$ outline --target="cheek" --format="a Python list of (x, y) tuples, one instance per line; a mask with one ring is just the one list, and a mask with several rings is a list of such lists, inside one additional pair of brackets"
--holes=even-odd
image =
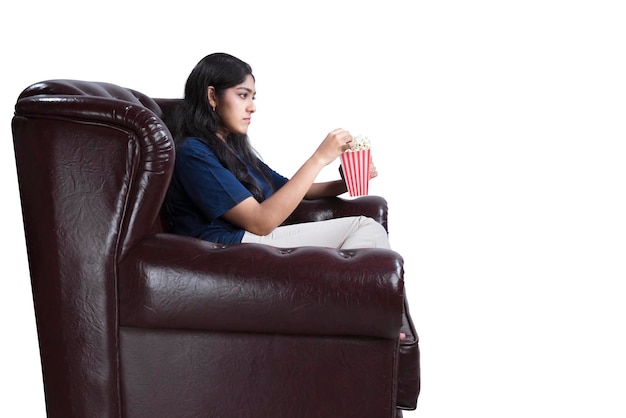
[(230, 132), (236, 134), (247, 134), (247, 125), (245, 125), (241, 119), (232, 114), (229, 114), (222, 118), (222, 122), (225, 128)]
[(220, 120), (221, 124), (226, 128), (230, 130), (232, 123), (234, 119), (233, 111), (231, 107), (227, 105), (223, 105), (221, 109), (219, 109), (218, 113)]

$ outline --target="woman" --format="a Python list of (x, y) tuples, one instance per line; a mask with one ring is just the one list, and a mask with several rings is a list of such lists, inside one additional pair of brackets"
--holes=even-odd
[[(336, 196), (347, 191), (343, 179), (319, 183), (313, 182), (320, 171), (351, 146), (352, 136), (344, 129), (336, 129), (329, 133), (313, 154), (290, 179), (278, 174), (260, 160), (248, 142), (247, 131), (254, 111), (255, 83), (250, 66), (237, 58), (223, 53), (214, 53), (203, 58), (192, 71), (185, 86), (185, 97), (171, 125), (174, 129), (176, 144), (176, 161), (173, 176), (167, 196), (167, 207), (173, 232), (224, 244), (259, 243), (280, 247), (317, 246), (342, 248), (389, 247), (386, 230), (371, 218), (360, 216), (281, 226), (302, 200)], [(369, 178), (377, 177), (377, 172), (373, 168)], [(407, 337), (404, 333), (399, 333), (401, 341)]]
[[(289, 247), (310, 245), (340, 248), (389, 247), (387, 233), (381, 225), (370, 218), (359, 216), (285, 226), (281, 225), (302, 200), (336, 196), (347, 191), (343, 179), (326, 182), (315, 182), (316, 177), (325, 166), (332, 162), (351, 145), (352, 137), (348, 131), (336, 129), (329, 133), (312, 155), (290, 179), (279, 174), (262, 162), (249, 143), (247, 132), (255, 106), (255, 80), (250, 66), (237, 58), (221, 52), (206, 56), (198, 63), (189, 76), (185, 88), (185, 95), (172, 125), (176, 141), (176, 162), (172, 181), (167, 197), (167, 206), (173, 232), (224, 244), (259, 243), (281, 247)], [(369, 178), (378, 176), (374, 168)]]

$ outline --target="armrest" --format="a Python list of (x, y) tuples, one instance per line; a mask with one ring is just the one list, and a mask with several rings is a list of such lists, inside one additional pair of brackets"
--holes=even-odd
[(237, 332), (336, 335), (357, 335), (384, 338), (397, 338), (402, 322), (404, 282), (403, 261), (400, 255), (392, 250), (378, 249), (341, 250), (318, 247), (283, 249), (256, 244), (219, 245), (192, 238), (168, 234), (158, 234), (148, 238), (131, 250), (119, 266), (120, 326), (206, 330), (218, 332)]
[(303, 200), (296, 209), (283, 224), (290, 224), (324, 220), (333, 218), (362, 215), (370, 217), (383, 225), (387, 230), (387, 215), (388, 209), (387, 202), (382, 196), (369, 195), (350, 199), (346, 199), (338, 197), (312, 200)]

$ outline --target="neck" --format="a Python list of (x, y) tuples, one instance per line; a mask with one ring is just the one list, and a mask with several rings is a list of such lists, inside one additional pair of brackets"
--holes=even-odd
[(216, 132), (216, 136), (223, 142), (226, 142), (226, 140), (228, 137), (228, 132), (225, 128), (221, 127), (219, 128), (218, 128)]

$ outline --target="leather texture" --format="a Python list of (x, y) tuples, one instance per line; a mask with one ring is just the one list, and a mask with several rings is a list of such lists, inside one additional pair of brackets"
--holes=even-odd
[[(27, 87), (17, 100), (12, 127), (41, 358), (48, 417), (76, 418), (195, 417), (401, 417), (400, 409), (415, 409), (419, 391), (419, 347), (404, 292), (403, 259), (397, 252), (380, 249), (341, 250), (313, 247), (279, 248), (250, 244), (227, 246), (169, 234), (160, 209), (173, 171), (175, 148), (165, 121), (179, 99), (154, 99), (115, 84), (74, 80), (49, 80)], [(286, 222), (304, 222), (358, 214), (369, 215), (387, 228), (387, 202), (377, 195), (351, 199), (334, 198), (303, 202)], [(404, 342), (397, 339), (401, 329), (409, 336)]]

